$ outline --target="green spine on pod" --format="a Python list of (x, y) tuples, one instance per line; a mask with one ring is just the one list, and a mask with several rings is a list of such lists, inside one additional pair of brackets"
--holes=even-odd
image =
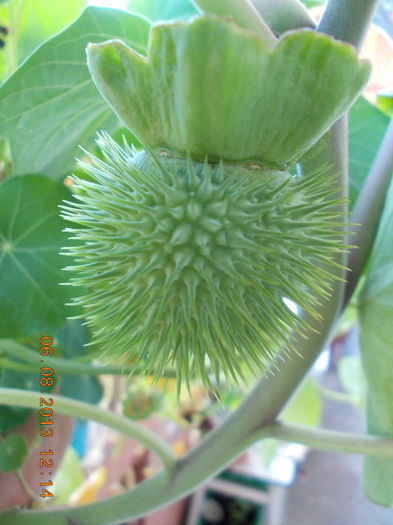
[[(255, 373), (270, 370), (278, 355), (290, 352), (290, 334), (302, 331), (304, 324), (288, 305), (289, 300), (312, 315), (319, 296), (327, 296), (333, 277), (329, 270), (336, 252), (342, 250), (342, 222), (337, 218), (336, 182), (320, 171), (295, 178), (284, 168), (310, 148), (353, 101), (368, 78), (369, 66), (358, 61), (352, 48), (306, 30), (287, 35), (270, 51), (254, 32), (237, 26), (231, 19), (203, 15), (186, 23), (160, 24), (151, 30), (148, 58), (142, 57), (119, 41), (88, 46), (88, 65), (102, 94), (146, 147), (139, 154), (126, 145), (122, 148), (104, 133), (99, 138), (103, 159), (90, 156), (90, 162), (83, 165), (91, 180), (74, 179), (77, 201), (63, 206), (63, 216), (77, 225), (69, 230), (79, 242), (66, 252), (76, 258), (71, 285), (87, 287), (88, 294), (74, 300), (85, 307), (87, 321), (93, 327), (94, 339), (108, 355), (133, 360), (138, 368), (157, 379), (168, 365), (176, 366), (179, 386), (197, 376), (208, 387), (220, 383), (221, 373), (227, 380), (243, 380), (245, 368)], [(321, 75), (320, 58), (326, 58)]]

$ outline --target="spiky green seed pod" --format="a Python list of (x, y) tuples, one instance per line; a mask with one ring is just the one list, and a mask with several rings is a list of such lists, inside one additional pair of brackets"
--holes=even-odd
[(290, 352), (290, 335), (305, 325), (288, 306), (288, 299), (314, 316), (318, 297), (327, 296), (333, 276), (330, 272), (335, 252), (341, 249), (340, 240), (342, 229), (335, 221), (337, 207), (335, 183), (321, 172), (294, 177), (285, 170), (287, 164), (295, 161), (321, 137), (357, 96), (368, 77), (369, 65), (358, 61), (352, 48), (307, 30), (286, 35), (272, 48), (254, 32), (237, 25), (233, 20), (204, 15), (187, 23), (159, 24), (151, 32), (147, 57), (143, 57), (118, 40), (88, 47), (88, 64), (97, 87), (119, 115), (145, 145), (148, 152), (136, 154), (127, 146), (124, 150), (105, 134), (100, 139), (104, 161), (94, 158), (83, 167), (94, 181), (74, 180), (79, 202), (67, 205), (63, 215), (78, 226), (71, 230), (80, 243), (68, 251), (78, 264), (70, 270), (78, 272), (70, 283), (87, 288), (88, 294), (75, 300), (83, 306), (96, 342), (113, 357), (123, 356), (135, 363), (136, 369), (158, 378), (169, 364), (177, 369), (178, 385), (198, 376), (208, 388), (222, 376), (235, 381), (243, 377), (244, 367), (256, 373), (269, 367), (280, 352)]
[(286, 172), (246, 168), (159, 157), (145, 153), (134, 154), (129, 148), (123, 149), (104, 134), (100, 140), (105, 162), (91, 156), (92, 164), (83, 166), (94, 181), (75, 180), (79, 202), (66, 207), (64, 217), (83, 227), (70, 230), (81, 243), (69, 250), (79, 265), (68, 269), (79, 272), (70, 282), (88, 288), (91, 292), (76, 301), (85, 307), (88, 321), (95, 330), (95, 339), (111, 356), (133, 358), (137, 367), (158, 378), (168, 364), (176, 367), (179, 381), (188, 381), (194, 375), (210, 385), (206, 357), (218, 381), (220, 371), (229, 379), (238, 380), (244, 363), (253, 371), (265, 370), (280, 347), (287, 349), (292, 330), (302, 330), (299, 320), (284, 300), (289, 299), (312, 314), (316, 302), (315, 294), (326, 294), (333, 276), (320, 266), (327, 266), (337, 248), (339, 235), (332, 235), (331, 221), (336, 213), (335, 190), (331, 182), (318, 173), (296, 179)]

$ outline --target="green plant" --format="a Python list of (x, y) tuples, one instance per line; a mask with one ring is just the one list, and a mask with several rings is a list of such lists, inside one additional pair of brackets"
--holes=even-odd
[[(38, 409), (41, 354), (35, 351), (37, 335), (51, 330), (63, 355), (50, 358), (62, 396), (53, 395), (55, 411), (101, 422), (138, 439), (160, 457), (164, 468), (159, 474), (122, 495), (81, 508), (40, 511), (10, 511), (2, 514), (2, 523), (115, 523), (136, 517), (183, 495), (224, 467), (251, 443), (267, 437), (298, 441), (316, 447), (365, 454), (365, 488), (369, 497), (380, 504), (393, 505), (393, 456), (391, 308), (393, 270), (391, 249), (392, 191), (387, 192), (393, 165), (391, 123), (366, 179), (352, 148), (350, 182), (348, 178), (346, 112), (368, 79), (369, 65), (358, 61), (352, 47), (333, 40), (330, 36), (359, 47), (377, 3), (330, 0), (316, 31), (301, 29), (278, 38), (276, 34), (314, 24), (298, 0), (247, 2), (243, 1), (173, 1), (160, 8), (147, 0), (130, 4), (151, 19), (182, 19), (153, 26), (138, 14), (88, 7), (76, 22), (41, 45), (0, 87), (0, 137), (4, 139), (0, 214), (2, 286), (0, 348), (4, 370), (0, 379), (1, 419), (15, 426), (30, 414), (14, 407)], [(182, 459), (176, 460), (170, 446), (135, 421), (93, 406), (102, 394), (94, 376), (103, 373), (152, 375), (156, 381), (164, 375), (176, 375), (179, 395), (183, 380), (190, 390), (195, 377), (224, 399), (229, 380), (251, 381), (250, 371), (262, 376), (235, 411)], [(363, 363), (368, 386), (369, 436), (358, 436), (286, 423), (277, 417), (329, 339), (362, 274), (367, 280), (359, 299)], [(359, 100), (351, 115), (372, 120), (383, 135), (388, 118)], [(78, 143), (91, 148), (97, 127), (114, 135), (101, 134), (96, 155), (88, 154), (76, 169), (73, 160)], [(64, 258), (57, 254), (61, 245), (72, 258), (71, 286), (56, 288)], [(122, 128), (93, 85), (83, 57), (88, 40), (88, 64), (96, 85), (131, 131)], [(95, 331), (93, 339), (79, 323), (66, 323), (66, 315), (85, 318)], [(15, 469), (19, 468), (27, 447), (19, 438), (15, 442)], [(62, 230), (66, 225), (56, 209), (63, 200), (62, 216), (73, 223), (71, 241)], [(73, 195), (62, 182), (74, 168)], [(292, 299), (302, 312), (297, 316), (282, 299)], [(118, 144), (123, 132), (127, 140), (143, 152)], [(4, 5), (15, 24), (15, 1)], [(21, 372), (32, 371), (24, 385), (18, 383)], [(72, 311), (63, 305), (77, 294)], [(101, 366), (90, 361), (105, 352)], [(347, 188), (353, 208), (348, 220)], [(128, 362), (111, 363), (118, 356), (128, 356)], [(343, 238), (348, 221), (351, 225), (347, 243)], [(95, 346), (92, 354), (82, 344), (89, 341)], [(75, 373), (85, 388), (75, 388)]]

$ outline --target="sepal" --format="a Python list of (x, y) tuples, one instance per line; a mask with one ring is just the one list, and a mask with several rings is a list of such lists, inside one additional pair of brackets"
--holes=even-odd
[(205, 15), (186, 22), (160, 24), (152, 27), (147, 58), (141, 55), (119, 41), (110, 41), (100, 44), (90, 44), (87, 49), (89, 69), (98, 88), (120, 117), (142, 142), (154, 148), (166, 148), (183, 157), (188, 153), (195, 159), (222, 159), (241, 163), (256, 162), (264, 166), (281, 167), (296, 160), (310, 148), (349, 107), (367, 82), (370, 69), (369, 63), (357, 59), (354, 49), (350, 46), (309, 30), (286, 33), (271, 52), (255, 32), (240, 27), (231, 19)]

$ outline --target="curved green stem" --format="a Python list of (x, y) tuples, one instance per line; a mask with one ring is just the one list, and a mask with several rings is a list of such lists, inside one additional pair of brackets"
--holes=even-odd
[(315, 384), (316, 388), (320, 394), (328, 399), (339, 402), (344, 403), (353, 403), (354, 401), (353, 397), (351, 395), (335, 390), (326, 387), (320, 384), (316, 383)]
[(364, 435), (359, 435), (351, 433), (341, 432), (325, 429), (315, 428), (302, 425), (296, 425), (278, 421), (267, 427), (260, 432), (260, 438), (268, 437), (275, 438), (279, 440), (304, 444), (309, 447), (324, 450), (367, 455), (384, 458), (388, 458), (393, 457), (393, 439), (382, 438), (378, 436)]
[[(72, 509), (58, 510), (51, 510), (44, 513), (40, 512), (11, 511), (2, 514), (2, 525), (26, 525), (41, 525), (44, 519), (47, 525), (67, 525), (72, 522), (81, 525), (106, 525), (136, 518), (144, 514), (147, 509), (151, 510), (180, 497), (184, 496), (205, 480), (206, 474), (213, 475), (256, 440), (269, 437), (285, 441), (301, 443), (311, 447), (332, 451), (363, 454), (386, 458), (393, 457), (393, 440), (374, 436), (360, 436), (353, 434), (313, 428), (279, 422), (274, 422), (252, 434), (237, 441), (238, 436), (226, 440), (218, 450), (210, 433), (202, 446), (200, 445), (176, 463), (171, 475), (162, 473), (142, 483), (129, 492), (101, 502)], [(190, 471), (196, 468), (198, 463), (203, 463), (190, 478)], [(216, 430), (219, 435), (226, 423)], [(227, 443), (231, 444), (230, 451), (224, 447)]]
[(32, 499), (37, 503), (42, 503), (40, 500), (39, 496), (35, 493), (34, 492), (26, 480), (20, 468), (16, 470), (16, 475), (19, 481), (23, 488)]
[[(23, 369), (27, 371), (38, 371), (43, 365), (40, 360), (44, 359), (46, 364), (50, 362), (53, 369), (56, 373), (83, 375), (125, 375), (138, 374), (138, 369), (134, 366), (110, 365), (94, 365), (90, 363), (86, 363), (71, 359), (67, 360), (53, 356), (47, 357), (43, 357), (35, 351), (13, 340), (7, 339), (0, 339), (0, 351), (12, 356), (19, 360), (25, 361), (23, 364), (4, 360), (0, 360), (0, 368), (2, 364), (5, 368), (18, 369)], [(168, 369), (164, 371), (163, 376), (168, 377), (176, 377), (176, 370)]]
[[(176, 461), (175, 456), (170, 446), (153, 432), (139, 424), (121, 415), (100, 408), (94, 405), (50, 394), (53, 399), (53, 410), (62, 414), (82, 419), (92, 420), (111, 427), (140, 442), (153, 451), (161, 460), (164, 467), (168, 470), (172, 470)], [(40, 400), (43, 396), (39, 393), (23, 390), (7, 388), (0, 388), (0, 403), (5, 405), (26, 407), (36, 409), (40, 408)]]
[(351, 229), (355, 232), (350, 238), (350, 243), (356, 247), (349, 254), (349, 271), (346, 278), (348, 282), (345, 293), (345, 302), (347, 303), (351, 297), (365, 265), (372, 247), (382, 213), (386, 195), (393, 171), (393, 117), (390, 122), (384, 138), (368, 176), (357, 200), (350, 221), (356, 225)]
[(3, 369), (7, 369), (20, 371), (29, 372), (35, 371), (37, 367), (34, 366), (27, 363), (23, 363), (9, 360), (10, 359), (1, 358), (0, 361), (0, 370)]

